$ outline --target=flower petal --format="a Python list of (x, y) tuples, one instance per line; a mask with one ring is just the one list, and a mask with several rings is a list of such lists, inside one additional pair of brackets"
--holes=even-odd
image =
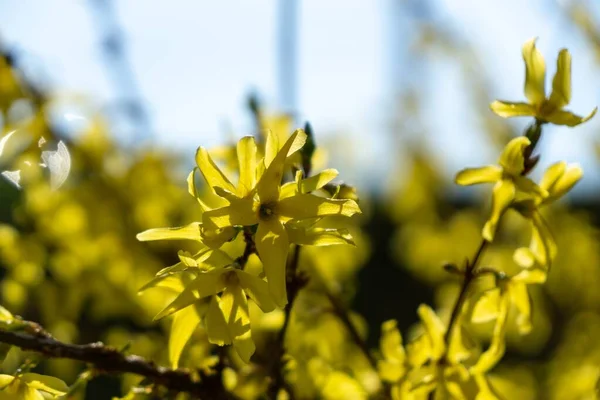
[(490, 104), (490, 109), (499, 116), (506, 118), (522, 116), (535, 116), (536, 112), (535, 108), (531, 105), (527, 103), (517, 102), (512, 102), (497, 100)]
[(421, 304), (418, 308), (418, 314), (423, 324), (426, 333), (431, 341), (431, 356), (434, 360), (438, 360), (445, 355), (446, 345), (444, 337), (445, 336), (446, 328), (435, 312), (427, 304)]
[(548, 101), (547, 106), (554, 110), (559, 110), (566, 106), (571, 101), (571, 57), (567, 49), (562, 49), (559, 53), (557, 60), (557, 69), (553, 79), (552, 88), (552, 92)]
[(510, 283), (510, 288), (509, 290), (512, 303), (516, 308), (518, 312), (517, 321), (517, 325), (520, 334), (524, 335), (530, 332), (532, 328), (531, 317), (531, 301), (526, 284), (515, 281)]
[(264, 272), (267, 278), (270, 292), (276, 305), (282, 308), (287, 304), (286, 277), (286, 267), (289, 248), (289, 243), (285, 229), (281, 222), (275, 218), (270, 219), (259, 223), (255, 238), (258, 254), (263, 264)]
[(230, 271), (230, 269), (220, 268), (200, 273), (193, 281), (189, 283), (181, 293), (166, 307), (154, 317), (155, 321), (180, 310), (206, 297), (222, 292), (227, 287), (226, 283), (222, 277), (224, 273)]
[(309, 194), (301, 194), (281, 200), (277, 205), (276, 213), (284, 219), (288, 219), (300, 220), (324, 216), (340, 215), (345, 216), (350, 216), (361, 213), (359, 206), (354, 200), (339, 200), (329, 199)]
[(524, 151), (531, 143), (527, 137), (521, 136), (511, 140), (504, 149), (499, 159), (499, 164), (503, 167), (504, 171), (513, 176), (520, 176), (524, 169)]
[(58, 396), (63, 395), (69, 391), (69, 388), (64, 381), (54, 377), (35, 373), (26, 373), (21, 375), (18, 379), (24, 382), (31, 388), (37, 390), (46, 392), (53, 395)]
[(537, 210), (532, 216), (533, 229), (532, 230), (532, 237), (530, 247), (538, 262), (541, 266), (549, 268), (557, 253), (557, 247), (551, 231), (547, 225), (541, 214)]
[(595, 115), (597, 111), (597, 107), (595, 107), (592, 112), (588, 115), (584, 117), (579, 116), (569, 111), (563, 110), (558, 110), (544, 116), (544, 120), (545, 120), (556, 125), (565, 125), (570, 127), (574, 127), (583, 123), (591, 119)]
[(254, 204), (253, 200), (249, 198), (233, 200), (230, 205), (205, 212), (202, 217), (203, 219), (204, 228), (210, 230), (232, 226), (250, 226), (255, 225), (258, 221), (257, 213), (253, 210)]
[(308, 193), (312, 192), (321, 188), (330, 182), (338, 176), (338, 171), (335, 169), (327, 169), (315, 175), (305, 179), (301, 180), (299, 185), (301, 193)]
[(251, 357), (255, 350), (255, 345), (251, 338), (251, 334), (249, 310), (247, 300), (243, 290), (239, 285), (235, 284), (228, 287), (221, 296), (220, 307), (227, 322), (229, 332), (233, 340), (233, 344), (240, 357), (245, 363), (249, 363)]
[(539, 186), (549, 192), (549, 193), (553, 192), (554, 187), (556, 183), (564, 173), (568, 164), (564, 161), (560, 161), (553, 164), (547, 168), (541, 180), (540, 181)]
[(493, 332), (490, 345), (481, 355), (475, 365), (468, 370), (472, 374), (482, 374), (487, 372), (493, 368), (503, 356), (505, 351), (505, 337), (510, 300), (508, 293), (503, 293), (500, 298), (498, 315)]
[(239, 173), (238, 194), (240, 197), (244, 197), (253, 190), (256, 183), (256, 159), (257, 147), (253, 136), (246, 136), (239, 140), (237, 147), (237, 154), (239, 165)]
[(220, 300), (218, 296), (212, 296), (205, 319), (206, 330), (209, 342), (221, 346), (231, 344), (232, 340), (227, 322), (220, 306), (219, 307)]
[(524, 91), (527, 98), (531, 104), (541, 104), (545, 99), (545, 78), (546, 70), (544, 58), (535, 45), (537, 38), (534, 38), (529, 40), (523, 45), (522, 52), (523, 59), (525, 63), (526, 73)]
[(561, 197), (571, 190), (574, 185), (578, 183), (583, 176), (583, 171), (579, 164), (571, 164), (566, 167), (566, 171), (562, 174), (554, 185), (552, 193), (549, 194), (553, 199), (557, 199)]
[(308, 228), (298, 227), (287, 224), (286, 229), (290, 243), (293, 243), (302, 245), (325, 246), (341, 244), (346, 244), (355, 245), (352, 237), (347, 229)]
[(238, 276), (241, 286), (248, 295), (259, 307), (264, 313), (273, 311), (276, 307), (271, 296), (267, 282), (242, 270), (235, 270)]
[(293, 149), (298, 150), (306, 142), (306, 135), (302, 130), (297, 130), (290, 137), (282, 147), (262, 175), (260, 180), (257, 185), (257, 193), (262, 203), (265, 203), (278, 200), (279, 198), (280, 188), (286, 159), (288, 155)]
[(200, 222), (194, 222), (188, 225), (180, 227), (156, 228), (147, 230), (136, 235), (137, 241), (171, 240), (192, 240), (200, 242), (202, 241), (200, 233)]
[(196, 162), (208, 185), (212, 188), (216, 186), (220, 187), (232, 193), (237, 192), (233, 185), (214, 162), (207, 151), (204, 147), (199, 147), (196, 153)]
[(191, 337), (194, 331), (200, 323), (200, 317), (195, 307), (187, 307), (174, 315), (169, 338), (168, 352), (170, 365), (174, 369), (178, 368), (179, 360), (184, 347)]
[(498, 222), (501, 216), (508, 207), (509, 207), (513, 200), (515, 195), (515, 187), (512, 181), (508, 180), (500, 180), (494, 187), (492, 199), (492, 207), (491, 214), (483, 229), (482, 235), (487, 241), (492, 242), (494, 238)]
[(456, 175), (455, 179), (455, 183), (463, 186), (484, 183), (490, 183), (495, 182), (501, 179), (502, 175), (502, 169), (496, 166), (489, 165), (491, 166), (480, 167), (478, 168), (467, 168), (462, 170)]
[(513, 259), (517, 265), (523, 268), (533, 268), (536, 262), (535, 256), (530, 248), (522, 247), (515, 250), (513, 254)]
[(500, 289), (494, 287), (493, 289), (485, 291), (477, 300), (474, 305), (471, 317), (471, 322), (476, 323), (476, 324), (489, 322), (497, 318), (499, 313), (500, 293)]

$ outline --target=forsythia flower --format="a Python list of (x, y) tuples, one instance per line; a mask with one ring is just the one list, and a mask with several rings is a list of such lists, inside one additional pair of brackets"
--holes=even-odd
[(518, 137), (513, 139), (508, 143), (500, 157), (498, 166), (493, 165), (476, 168), (468, 168), (459, 172), (454, 181), (460, 185), (470, 185), (484, 183), (496, 183), (493, 190), (491, 214), (483, 229), (483, 237), (488, 241), (493, 241), (500, 216), (510, 206), (518, 192), (544, 197), (548, 194), (527, 177), (522, 176), (525, 169), (525, 163), (524, 152), (530, 144), (530, 140), (525, 137)]
[(503, 356), (505, 349), (505, 335), (509, 310), (512, 303), (518, 312), (517, 325), (521, 334), (525, 334), (531, 331), (531, 302), (528, 292), (527, 285), (545, 283), (547, 275), (546, 271), (538, 268), (523, 269), (517, 274), (509, 278), (498, 278), (498, 287), (487, 291), (478, 299), (474, 306), (471, 321), (475, 323), (481, 323), (496, 320), (490, 346), (479, 358), (476, 364), (468, 370), (473, 374), (484, 374), (493, 368)]
[(552, 93), (547, 98), (545, 88), (546, 70), (544, 58), (536, 47), (535, 38), (526, 42), (523, 46), (522, 51), (526, 69), (524, 91), (529, 103), (517, 102), (494, 101), (490, 106), (493, 111), (501, 117), (532, 116), (541, 121), (548, 122), (558, 125), (576, 126), (585, 122), (593, 117), (597, 110), (597, 106), (587, 117), (582, 117), (564, 109), (569, 103), (571, 99), (571, 57), (567, 49), (562, 49), (559, 53), (557, 63), (557, 70), (552, 83)]
[[(340, 243), (347, 242), (347, 232), (332, 230), (317, 230), (306, 228), (298, 222), (334, 215), (351, 216), (361, 211), (354, 200), (337, 200), (320, 197), (307, 192), (323, 187), (337, 174), (323, 173), (299, 182), (292, 182), (282, 186), (282, 181), (286, 159), (302, 147), (307, 139), (303, 131), (297, 130), (279, 150), (275, 135), (269, 135), (266, 146), (264, 161), (256, 165), (256, 147), (252, 137), (241, 139), (246, 142), (241, 152), (238, 144), (238, 157), (240, 161), (240, 181), (237, 190), (216, 166), (204, 148), (200, 148), (197, 154), (198, 165), (207, 182), (216, 193), (228, 201), (229, 205), (205, 212), (203, 216), (204, 230), (209, 232), (236, 226), (249, 227), (257, 225), (255, 240), (257, 252), (263, 264), (263, 268), (268, 281), (270, 291), (276, 304), (281, 308), (287, 303), (285, 267), (290, 243), (319, 245), (332, 243), (320, 243), (320, 236), (338, 237)], [(304, 191), (298, 191), (297, 187), (305, 187)]]
[(517, 249), (514, 256), (515, 260), (521, 267), (530, 268), (536, 265), (543, 267), (549, 267), (557, 252), (555, 243), (551, 232), (539, 209), (543, 206), (551, 203), (557, 200), (569, 191), (583, 176), (583, 171), (579, 165), (575, 164), (569, 165), (565, 162), (561, 161), (550, 166), (546, 171), (540, 182), (539, 187), (544, 190), (547, 194), (546, 196), (535, 196), (532, 198), (516, 201), (513, 206), (518, 211), (525, 217), (531, 220), (532, 230), (532, 237), (530, 247)]
[(60, 379), (49, 376), (42, 375), (34, 373), (24, 373), (16, 376), (10, 375), (0, 375), (0, 393), (4, 393), (9, 395), (15, 395), (14, 399), (25, 400), (34, 400), (57, 399), (67, 393), (69, 389), (67, 385)]
[[(264, 312), (271, 312), (275, 307), (268, 290), (267, 283), (258, 277), (239, 269), (241, 266), (224, 253), (218, 250), (209, 250), (205, 253), (211, 253), (208, 257), (203, 254), (196, 258), (180, 257), (189, 268), (178, 268), (180, 272), (186, 271), (194, 273), (195, 277), (171, 303), (154, 318), (159, 319), (184, 309), (210, 296), (210, 303), (206, 312), (206, 328), (208, 336), (210, 342), (219, 345), (233, 344), (243, 361), (248, 362), (255, 350), (255, 346), (251, 338), (249, 314), (247, 296), (251, 298)], [(159, 278), (171, 276), (173, 269), (160, 273)], [(195, 311), (191, 307), (190, 314)]]
[(383, 323), (380, 344), (383, 360), (378, 361), (378, 371), (382, 379), (392, 383), (391, 394), (394, 400), (418, 399), (427, 398), (427, 394), (435, 390), (440, 395), (445, 394), (449, 398), (466, 398), (470, 380), (483, 392), (487, 394), (486, 399), (498, 399), (492, 393), (484, 376), (471, 375), (463, 363), (472, 357), (472, 353), (465, 343), (461, 325), (462, 315), (457, 318), (456, 325), (449, 346), (445, 340), (446, 327), (432, 309), (425, 305), (421, 305), (418, 310), (425, 331), (423, 335), (407, 345), (405, 349), (402, 343), (402, 337), (396, 326), (396, 322), (392, 320)]

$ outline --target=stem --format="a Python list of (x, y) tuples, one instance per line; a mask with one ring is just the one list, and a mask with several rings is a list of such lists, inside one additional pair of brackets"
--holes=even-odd
[(172, 391), (190, 393), (193, 398), (229, 399), (236, 398), (224, 390), (222, 383), (212, 380), (200, 380), (188, 370), (182, 369), (175, 370), (155, 365), (154, 363), (136, 355), (125, 355), (116, 349), (105, 345), (101, 342), (79, 345), (64, 343), (57, 340), (35, 323), (27, 321), (20, 321), (16, 323), (37, 328), (33, 331), (11, 331), (0, 327), (0, 342), (19, 347), (24, 350), (35, 352), (50, 358), (63, 358), (80, 361), (91, 364), (96, 372), (121, 374), (126, 373), (132, 373), (142, 376), (156, 384), (161, 385)]
[(325, 288), (325, 293), (332, 305), (336, 314), (344, 325), (345, 325), (352, 340), (361, 351), (373, 369), (377, 370), (377, 363), (370, 353), (369, 349), (364, 340), (363, 340), (355, 326), (350, 319), (349, 314), (346, 308), (338, 298), (331, 293)]
[(471, 261), (467, 263), (465, 267), (463, 284), (460, 290), (459, 295), (454, 307), (448, 324), (448, 328), (445, 335), (445, 342), (449, 344), (454, 326), (459, 316), (467, 296), (468, 290), (472, 281), (476, 276), (474, 272), (477, 265), (484, 251), (490, 242), (484, 239), (483, 239)]

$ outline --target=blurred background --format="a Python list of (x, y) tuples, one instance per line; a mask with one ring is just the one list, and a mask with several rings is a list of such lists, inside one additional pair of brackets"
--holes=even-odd
[[(164, 362), (167, 325), (151, 322), (164, 299), (156, 296), (137, 296), (137, 290), (161, 268), (172, 263), (182, 243), (149, 245), (136, 242), (134, 234), (152, 227), (182, 225), (198, 219), (201, 212), (186, 191), (186, 179), (198, 145), (218, 149), (264, 127), (291, 131), (311, 122), (324, 166), (337, 168), (344, 182), (357, 187), (365, 215), (355, 223), (360, 246), (355, 250), (327, 250), (319, 256), (324, 276), (336, 283), (341, 297), (363, 318), (369, 346), (377, 348), (381, 322), (395, 317), (403, 333), (411, 330), (419, 303), (428, 302), (447, 314), (457, 294), (458, 282), (441, 269), (445, 262), (461, 263), (475, 251), (488, 208), (488, 188), (458, 188), (451, 181), (460, 168), (494, 163), (504, 143), (521, 132), (529, 121), (521, 119), (506, 121), (492, 114), (488, 106), (494, 99), (523, 100), (524, 73), (520, 46), (536, 35), (551, 78), (559, 49), (567, 47), (573, 56), (573, 99), (569, 108), (583, 116), (600, 103), (600, 2), (548, 0), (489, 2), (458, 0), (303, 1), (293, 0), (238, 2), (67, 0), (0, 1), (0, 52), (0, 103), (4, 136), (17, 129), (0, 154), (0, 171), (20, 171), (23, 181), (39, 182), (21, 190), (9, 179), (0, 179), (0, 303), (13, 312), (39, 322), (64, 341), (85, 342), (100, 340), (119, 346), (131, 343), (131, 352)], [(598, 139), (599, 117), (575, 129), (547, 126), (538, 151), (543, 155), (534, 177), (558, 159), (582, 164), (586, 176), (569, 197), (548, 214), (560, 250), (547, 284), (529, 291), (534, 303), (534, 331), (523, 338), (512, 328), (507, 355), (494, 374), (507, 398), (594, 399), (600, 370), (600, 273)], [(51, 168), (27, 170), (42, 150), (55, 151), (61, 141), (69, 148), (69, 174), (58, 190), (47, 184), (54, 176)], [(510, 263), (514, 246), (529, 239), (517, 217), (506, 222), (498, 244), (484, 258), (484, 264)], [(86, 398), (102, 399), (119, 394), (122, 383), (114, 376), (92, 381)], [(72, 381), (82, 366), (53, 359), (41, 364), (46, 372)], [(210, 352), (204, 345), (190, 348), (190, 358)], [(490, 329), (473, 328), (484, 341)]]

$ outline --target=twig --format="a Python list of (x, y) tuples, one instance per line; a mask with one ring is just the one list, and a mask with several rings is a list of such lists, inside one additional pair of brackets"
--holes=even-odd
[(175, 370), (155, 365), (153, 362), (136, 355), (125, 355), (116, 349), (99, 342), (81, 345), (64, 343), (57, 340), (35, 323), (23, 320), (25, 326), (38, 326), (37, 330), (33, 332), (23, 331), (12, 331), (0, 328), (0, 342), (19, 347), (24, 350), (36, 352), (48, 358), (65, 358), (84, 362), (92, 365), (98, 372), (118, 374), (131, 373), (142, 376), (156, 384), (161, 385), (173, 391), (190, 393), (194, 398), (227, 399), (236, 398), (231, 394), (227, 393), (220, 382), (216, 382), (212, 380), (201, 381), (189, 371), (184, 369)]

